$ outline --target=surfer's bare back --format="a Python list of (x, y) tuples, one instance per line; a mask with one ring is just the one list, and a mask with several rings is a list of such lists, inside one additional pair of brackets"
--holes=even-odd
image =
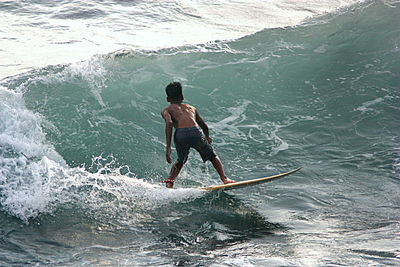
[(164, 181), (168, 188), (172, 188), (176, 177), (177, 177), (187, 160), (190, 148), (196, 149), (205, 163), (208, 159), (212, 163), (224, 184), (235, 182), (234, 181), (226, 177), (224, 171), (223, 166), (219, 158), (215, 153), (211, 145), (212, 140), (209, 135), (209, 130), (207, 125), (198, 113), (196, 108), (190, 105), (182, 103), (184, 99), (182, 92), (182, 85), (178, 82), (172, 82), (166, 87), (167, 101), (171, 103), (160, 113), (165, 121), (166, 145), (166, 159), (168, 163), (172, 163), (171, 156), (171, 143), (173, 128), (175, 128), (174, 139), (175, 146), (178, 156), (177, 160), (172, 167), (168, 179)]

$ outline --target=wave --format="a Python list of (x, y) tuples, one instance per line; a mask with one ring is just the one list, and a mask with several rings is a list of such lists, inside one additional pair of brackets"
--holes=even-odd
[[(163, 125), (159, 113), (166, 104), (163, 87), (174, 79), (183, 82), (187, 102), (195, 104), (208, 121), (213, 134), (216, 148), (232, 176), (256, 176), (305, 164), (335, 163), (340, 168), (363, 169), (367, 172), (378, 173), (380, 169), (393, 170), (398, 164), (398, 157), (395, 151), (399, 126), (396, 119), (399, 109), (399, 32), (397, 20), (399, 16), (399, 3), (395, 1), (361, 3), (340, 14), (331, 14), (300, 26), (264, 30), (238, 40), (228, 42), (218, 41), (202, 45), (150, 51), (124, 50), (71, 64), (50, 66), (2, 80), (0, 91), (0, 161), (1, 186), (0, 203), (4, 211), (25, 221), (46, 214), (52, 214), (61, 207), (95, 210), (106, 210), (105, 214), (117, 212), (145, 214), (149, 209), (162, 203), (189, 201), (203, 196), (199, 191), (191, 189), (167, 190), (155, 184), (168, 172), (169, 167), (164, 161), (164, 146)], [(178, 183), (178, 187), (193, 187), (215, 183), (211, 168), (202, 165), (200, 158), (193, 154)], [(391, 175), (398, 179), (398, 172)], [(313, 176), (310, 183), (319, 177)]]

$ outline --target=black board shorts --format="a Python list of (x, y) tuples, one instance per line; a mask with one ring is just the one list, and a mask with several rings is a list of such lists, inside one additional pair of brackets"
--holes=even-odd
[(204, 163), (208, 160), (212, 160), (216, 155), (212, 147), (208, 142), (205, 136), (199, 127), (189, 127), (187, 128), (176, 128), (174, 135), (174, 141), (178, 156), (178, 163), (185, 163), (187, 160), (190, 148), (196, 149), (199, 153)]

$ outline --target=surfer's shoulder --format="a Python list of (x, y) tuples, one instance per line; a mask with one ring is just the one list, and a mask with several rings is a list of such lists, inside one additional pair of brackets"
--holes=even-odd
[(183, 104), (186, 108), (192, 110), (194, 113), (196, 110), (197, 109), (193, 106), (189, 104)]
[(161, 112), (161, 116), (163, 117), (167, 116), (170, 112), (169, 110), (170, 106), (169, 104), (168, 106), (164, 108)]

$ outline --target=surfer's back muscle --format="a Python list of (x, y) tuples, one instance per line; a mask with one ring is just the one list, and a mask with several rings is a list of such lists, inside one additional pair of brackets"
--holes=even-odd
[(168, 115), (169, 115), (173, 124), (175, 128), (183, 128), (199, 126), (196, 120), (196, 117), (198, 117), (196, 108), (190, 105), (186, 104), (181, 104), (183, 103), (178, 104), (172, 103), (174, 104), (171, 104), (163, 110), (162, 114), (165, 120)]

